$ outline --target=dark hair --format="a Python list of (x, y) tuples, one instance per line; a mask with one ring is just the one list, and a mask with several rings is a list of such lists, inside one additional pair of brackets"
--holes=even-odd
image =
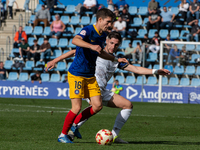
[(0, 61), (0, 63), (3, 63), (3, 61)]
[(37, 70), (35, 74), (39, 74), (40, 75), (42, 73), (38, 71)]
[(148, 34), (143, 35), (146, 36), (148, 37)]
[(131, 42), (128, 44), (133, 44)]
[(104, 18), (111, 17), (112, 19), (112, 21), (115, 17), (114, 13), (110, 10), (106, 8), (101, 8), (103, 9), (98, 10), (96, 16), (96, 20), (97, 22), (99, 18), (106, 19)]
[(170, 38), (170, 34), (167, 34), (167, 38), (169, 36)]
[(109, 33), (107, 37), (110, 39), (113, 38), (118, 39), (121, 44), (122, 40), (121, 35), (119, 32), (113, 31)]
[(44, 42), (46, 40), (48, 40), (48, 38), (44, 38)]
[(34, 39), (33, 42), (37, 42), (37, 39)]
[(157, 30), (154, 34), (158, 34)]
[(137, 45), (140, 45), (140, 42), (137, 42)]
[(116, 80), (114, 81), (118, 82), (120, 81)]

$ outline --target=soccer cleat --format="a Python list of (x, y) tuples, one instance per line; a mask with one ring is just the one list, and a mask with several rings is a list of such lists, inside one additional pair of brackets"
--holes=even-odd
[(113, 139), (113, 143), (119, 143), (124, 144), (128, 144), (128, 142), (123, 140), (117, 136)]
[(73, 141), (75, 136), (74, 137), (74, 133), (70, 130), (69, 129), (68, 136), (71, 141)]
[(72, 140), (71, 142), (68, 136), (68, 135), (63, 136), (65, 137), (58, 137), (58, 142), (65, 143), (73, 143)]
[(77, 127), (78, 126), (72, 126), (71, 129), (71, 131), (75, 134), (73, 135), (80, 139), (82, 139), (82, 137)]

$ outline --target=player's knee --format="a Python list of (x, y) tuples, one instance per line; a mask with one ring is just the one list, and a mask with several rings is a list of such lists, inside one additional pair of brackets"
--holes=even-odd
[(133, 107), (133, 105), (129, 100), (124, 107), (123, 109), (132, 109)]
[(103, 105), (101, 104), (92, 106), (93, 108), (94, 113), (96, 113), (100, 111), (103, 107)]
[(81, 108), (81, 106), (74, 106), (73, 108), (72, 106), (72, 111), (76, 114), (78, 114), (80, 112)]

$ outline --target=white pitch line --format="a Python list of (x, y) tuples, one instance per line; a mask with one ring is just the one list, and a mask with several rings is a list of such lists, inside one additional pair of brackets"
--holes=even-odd
[(52, 111), (38, 110), (23, 110), (9, 109), (1, 109), (0, 112), (28, 112), (41, 113), (52, 113), (50, 112), (57, 113), (67, 113), (70, 111)]

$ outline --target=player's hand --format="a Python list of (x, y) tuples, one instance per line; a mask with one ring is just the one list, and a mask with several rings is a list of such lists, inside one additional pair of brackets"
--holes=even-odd
[(128, 60), (125, 58), (118, 58), (118, 62), (123, 62), (129, 64)]
[(56, 63), (53, 61), (51, 61), (47, 63), (47, 66), (45, 71), (47, 72), (49, 68), (49, 70), (50, 70), (54, 68)]
[(169, 70), (165, 69), (160, 69), (156, 72), (160, 75), (170, 75), (171, 72)]
[(101, 54), (102, 48), (98, 45), (92, 45), (91, 48), (93, 51), (97, 51), (100, 55)]

